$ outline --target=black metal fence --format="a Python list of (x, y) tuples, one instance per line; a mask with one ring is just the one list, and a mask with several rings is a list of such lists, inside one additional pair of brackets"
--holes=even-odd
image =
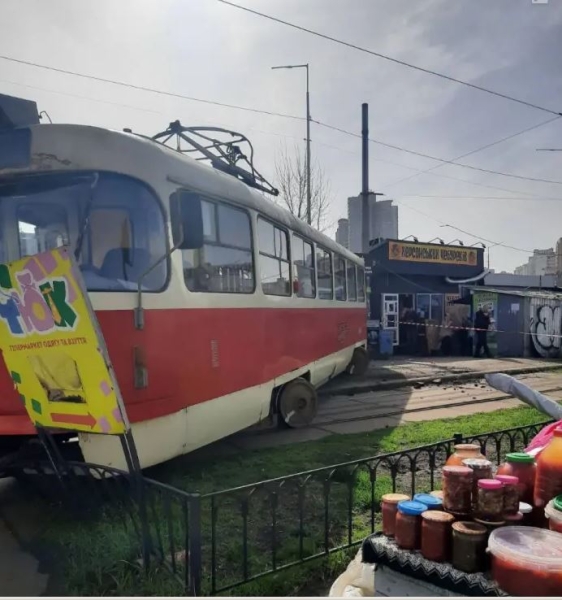
[[(60, 502), (59, 490), (64, 490), (63, 501), (71, 499), (71, 505), (78, 513), (92, 545), (96, 545), (96, 523), (110, 524), (111, 536), (119, 535), (119, 559), (140, 564), (148, 571), (152, 565), (165, 566), (173, 576), (181, 593), (192, 595), (213, 595), (228, 591), (266, 576), (360, 544), (365, 537), (378, 529), (380, 518), (380, 497), (391, 490), (409, 494), (436, 489), (440, 486), (440, 472), (455, 443), (479, 443), (484, 454), (495, 463), (501, 461), (507, 452), (523, 449), (546, 423), (472, 436), (457, 435), (453, 438), (429, 445), (348, 462), (204, 495), (186, 492), (149, 479), (142, 479), (139, 487), (128, 473), (106, 467), (70, 462), (61, 477), (61, 486), (53, 486), (52, 473), (46, 465), (29, 465), (25, 472), (55, 501)], [(117, 557), (107, 551), (108, 570)]]

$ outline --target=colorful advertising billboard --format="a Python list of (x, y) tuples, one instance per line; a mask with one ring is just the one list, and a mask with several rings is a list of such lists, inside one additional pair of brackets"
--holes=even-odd
[(65, 248), (59, 248), (6, 264), (0, 264), (0, 346), (6, 366), (21, 400), (34, 424), (41, 427), (105, 434), (124, 434), (129, 427), (121, 396), (101, 333), (73, 255)]

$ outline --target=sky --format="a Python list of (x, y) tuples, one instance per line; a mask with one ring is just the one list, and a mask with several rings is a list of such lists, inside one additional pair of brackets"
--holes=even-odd
[[(271, 70), (271, 66), (310, 63), (311, 115), (315, 120), (359, 134), (361, 130), (361, 103), (368, 102), (370, 138), (419, 153), (450, 160), (554, 118), (552, 114), (507, 100), (334, 43), (211, 0), (3, 0), (0, 27), (0, 56), (217, 102), (305, 117), (305, 79), (303, 70)], [(530, 0), (234, 0), (240, 4), (368, 49), (562, 113), (562, 0), (537, 4)], [(440, 236), (447, 243), (459, 237), (466, 245), (485, 240), (493, 269), (511, 271), (525, 261), (534, 248), (551, 248), (562, 235), (562, 183), (546, 183), (486, 173), (448, 164), (370, 143), (370, 188), (399, 203), (399, 237), (414, 235), (423, 242)], [(0, 92), (32, 99), (56, 122), (81, 123), (154, 135), (178, 118), (183, 124), (222, 126), (245, 133), (255, 146), (255, 165), (275, 186), (275, 162), (283, 148), (304, 147), (305, 122), (186, 100), (77, 77), (0, 59)], [(460, 159), (466, 165), (521, 176), (562, 182), (562, 152), (537, 152), (536, 148), (562, 148), (562, 118)], [(331, 188), (327, 233), (333, 236), (338, 219), (347, 215), (347, 198), (361, 191), (361, 139), (312, 124), (312, 160), (325, 172)]]

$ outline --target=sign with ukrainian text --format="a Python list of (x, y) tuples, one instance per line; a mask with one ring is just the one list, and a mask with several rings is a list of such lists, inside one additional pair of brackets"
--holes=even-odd
[(388, 245), (389, 251), (389, 260), (426, 263), (468, 266), (476, 266), (478, 260), (477, 249), (452, 246), (433, 245), (404, 242), (396, 242), (390, 241)]
[(73, 256), (66, 248), (58, 248), (7, 264), (0, 264), (0, 346), (6, 366), (22, 401), (34, 425), (42, 427), (106, 434), (122, 434), (129, 428), (120, 393), (98, 324)]

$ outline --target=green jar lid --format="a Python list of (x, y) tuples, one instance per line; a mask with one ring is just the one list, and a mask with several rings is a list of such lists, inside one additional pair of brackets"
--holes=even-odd
[(506, 456), (506, 460), (509, 462), (522, 463), (533, 464), (535, 461), (534, 457), (524, 452), (516, 452), (512, 453), (508, 453)]
[(553, 499), (553, 506), (556, 510), (561, 511), (562, 511), (562, 495), (560, 495)]

